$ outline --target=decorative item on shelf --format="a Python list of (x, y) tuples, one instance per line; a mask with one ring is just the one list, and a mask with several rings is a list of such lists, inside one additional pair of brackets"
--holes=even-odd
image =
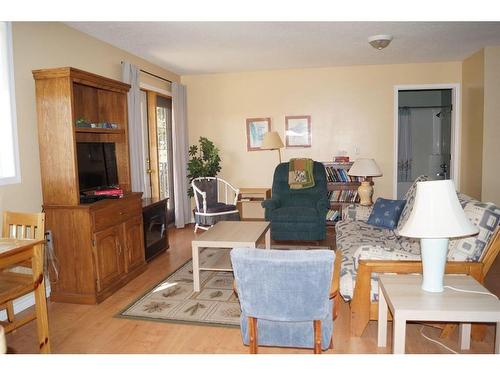
[(261, 147), (261, 149), (266, 150), (276, 150), (278, 151), (279, 159), (279, 163), (283, 162), (282, 161), (281, 156), (281, 150), (284, 146), (284, 145), (279, 135), (276, 131), (272, 131), (265, 133), (263, 139)]
[(285, 116), (285, 124), (286, 146), (287, 148), (292, 147), (302, 148), (311, 147), (312, 143), (311, 126), (311, 116)]
[(90, 128), (91, 126), (90, 122), (83, 117), (81, 117), (77, 119), (76, 123), (76, 127), (83, 128)]
[(349, 156), (334, 156), (333, 158), (333, 162), (336, 163), (350, 163)]
[(454, 184), (451, 180), (436, 180), (432, 181), (418, 182), (414, 204), (408, 220), (401, 229), (398, 234), (405, 237), (420, 238), (422, 263), (423, 267), (423, 278), (422, 289), (429, 292), (443, 292), (443, 282), (449, 238), (469, 236), (479, 233), (478, 228), (467, 219), (457, 196)]
[(382, 172), (376, 163), (374, 159), (361, 158), (356, 160), (348, 172), (348, 175), (352, 176), (356, 176), (363, 177), (363, 180), (358, 188), (358, 191), (360, 199), (360, 204), (366, 206), (372, 205), (373, 188), (371, 185), (371, 177), (378, 177), (382, 176)]
[[(79, 126), (77, 120), (77, 126), (80, 127), (85, 127), (101, 129), (118, 129), (120, 128), (119, 124), (114, 123), (106, 122), (93, 123), (81, 122), (82, 126)], [(85, 126), (82, 125), (85, 124)]]
[(188, 176), (190, 186), (188, 190), (188, 196), (193, 197), (194, 195), (191, 183), (195, 178), (202, 177), (215, 177), (221, 169), (220, 163), (221, 161), (219, 154), (219, 150), (212, 141), (204, 137), (199, 137), (199, 145), (192, 145), (189, 147)]
[(256, 151), (261, 150), (263, 139), (265, 134), (270, 131), (271, 118), (247, 118), (246, 121), (247, 148), (247, 151)]

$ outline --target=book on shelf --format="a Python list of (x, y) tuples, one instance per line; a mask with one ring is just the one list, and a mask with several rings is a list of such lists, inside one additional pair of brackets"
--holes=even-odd
[(356, 190), (335, 190), (329, 192), (328, 195), (330, 202), (339, 202), (354, 203), (357, 201), (358, 195), (358, 191)]
[(353, 176), (349, 176), (348, 173), (348, 169), (344, 168), (339, 168), (335, 166), (331, 165), (326, 165), (325, 168), (326, 173), (328, 182), (360, 182), (362, 178), (361, 177)]
[(338, 210), (328, 210), (327, 214), (326, 215), (326, 220), (329, 221), (338, 221), (339, 217), (340, 219), (340, 214)]

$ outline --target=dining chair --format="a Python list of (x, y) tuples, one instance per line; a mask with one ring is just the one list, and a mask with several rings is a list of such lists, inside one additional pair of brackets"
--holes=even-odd
[[(5, 269), (0, 271), (0, 310), (7, 310), (7, 321), (4, 327), (6, 334), (17, 328), (35, 319), (36, 315), (34, 312), (26, 315), (16, 320), (14, 309), (13, 301), (22, 296), (34, 291), (32, 274), (25, 268), (31, 268), (30, 262), (21, 262), (16, 267)], [(45, 213), (23, 213), (7, 211), (3, 213), (2, 238), (31, 239), (44, 239), (45, 229)]]

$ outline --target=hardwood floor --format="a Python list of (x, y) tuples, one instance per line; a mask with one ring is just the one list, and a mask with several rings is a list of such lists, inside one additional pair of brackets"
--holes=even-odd
[[(149, 263), (145, 272), (98, 305), (82, 305), (48, 302), (49, 322), (53, 353), (217, 353), (248, 353), (248, 348), (241, 343), (240, 329), (155, 322), (116, 318), (114, 317), (118, 312), (191, 258), (191, 250), (190, 243), (193, 237), (192, 227), (180, 230), (169, 229), (170, 250)], [(377, 329), (376, 322), (371, 322), (362, 337), (351, 337), (349, 333), (349, 309), (347, 303), (341, 303), (339, 316), (334, 324), (334, 348), (324, 353), (334, 354), (355, 353), (389, 353), (391, 345), (391, 324), (389, 324), (388, 348), (377, 348)], [(37, 353), (35, 321), (7, 335), (7, 343), (11, 353)], [(445, 349), (424, 339), (419, 332), (423, 326), (418, 324), (409, 324), (407, 328), (406, 353), (448, 353)], [(489, 325), (485, 341), (481, 342), (472, 341), (471, 350), (465, 353), (493, 353), (494, 327)], [(259, 348), (259, 353), (312, 353), (312, 350), (269, 348)], [(443, 343), (455, 350), (459, 351), (456, 331), (450, 339), (439, 339)], [(438, 329), (426, 326), (423, 333), (434, 339), (438, 339)], [(326, 243), (334, 241), (333, 235), (330, 231)]]

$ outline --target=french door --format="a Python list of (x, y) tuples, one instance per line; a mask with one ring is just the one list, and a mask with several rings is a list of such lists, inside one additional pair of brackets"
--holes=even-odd
[(149, 188), (150, 197), (158, 199), (169, 198), (167, 207), (168, 209), (168, 224), (174, 220), (173, 172), (172, 157), (172, 98), (168, 96), (153, 91), (145, 90), (142, 97), (146, 99), (146, 113), (143, 117), (143, 121), (147, 121), (147, 135), (145, 142), (146, 156), (145, 154), (147, 176), (149, 174)]

